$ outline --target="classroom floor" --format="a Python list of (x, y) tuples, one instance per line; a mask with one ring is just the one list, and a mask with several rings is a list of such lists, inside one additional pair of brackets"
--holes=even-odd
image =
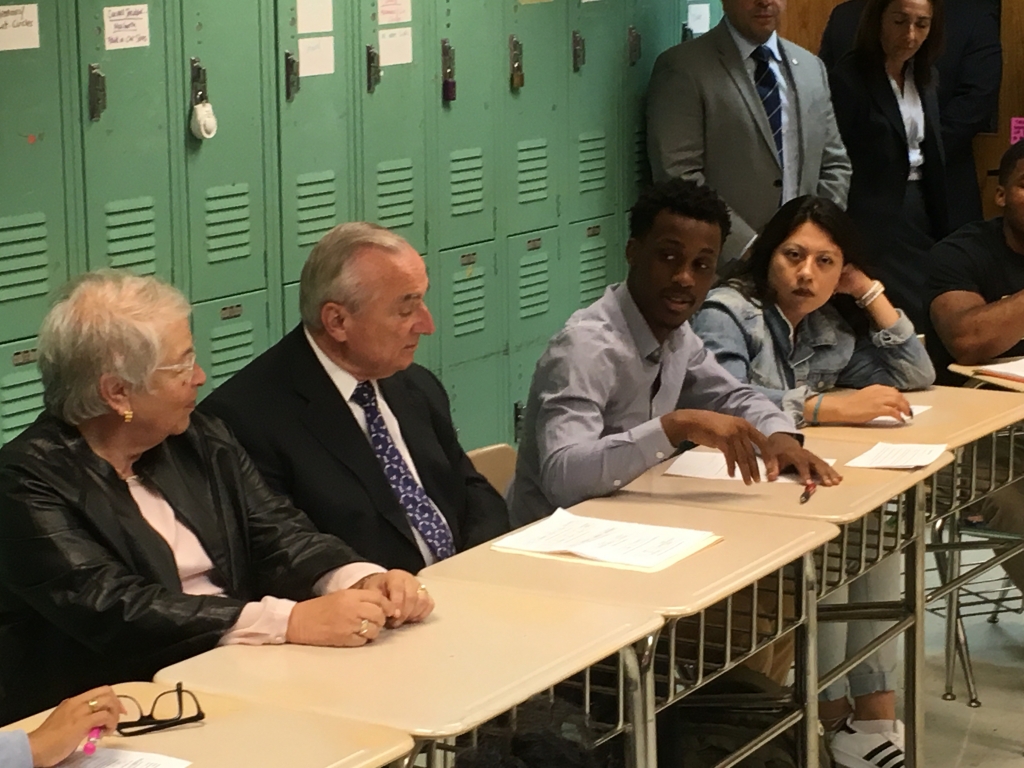
[(955, 683), (956, 700), (947, 702), (941, 699), (944, 688), (944, 620), (929, 613), (926, 625), (927, 664), (925, 689), (926, 731), (925, 765), (929, 768), (970, 768), (976, 766), (987, 768), (1024, 768), (1024, 616), (1014, 613), (1003, 613), (996, 624), (989, 624), (984, 616), (968, 618), (965, 623), (982, 707), (969, 708), (962, 673), (958, 668)]

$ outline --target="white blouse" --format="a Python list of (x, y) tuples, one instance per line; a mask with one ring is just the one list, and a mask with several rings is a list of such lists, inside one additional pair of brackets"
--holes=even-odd
[(925, 135), (925, 117), (923, 105), (914, 77), (914, 69), (913, 62), (909, 62), (904, 75), (904, 85), (902, 91), (895, 79), (889, 75), (889, 80), (897, 101), (904, 125), (907, 143), (910, 170), (908, 180), (916, 181), (921, 179), (924, 160), (922, 147)]

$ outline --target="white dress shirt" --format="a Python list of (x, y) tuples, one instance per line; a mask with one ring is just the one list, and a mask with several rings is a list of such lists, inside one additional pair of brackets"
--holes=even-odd
[(890, 75), (888, 79), (896, 97), (906, 134), (910, 170), (908, 180), (916, 181), (921, 179), (924, 160), (922, 145), (925, 133), (925, 115), (922, 100), (915, 83), (913, 61), (907, 66), (904, 76), (904, 85), (902, 91), (896, 80)]
[[(369, 440), (366, 416), (361, 406), (352, 401), (352, 396), (359, 381), (329, 358), (317, 344), (308, 331), (304, 329), (307, 340), (321, 364), (349, 407), (358, 425)], [(417, 483), (424, 487), (401, 431), (400, 424), (381, 393), (378, 383), (375, 379), (372, 383), (381, 415), (392, 440)], [(431, 565), (437, 560), (416, 527), (410, 522), (410, 526), (418, 548), (426, 564)], [(440, 518), (447, 528), (447, 521), (431, 499), (430, 504), (437, 510)]]
[[(781, 122), (783, 153), (783, 168), (781, 198), (783, 204), (796, 197), (799, 186), (799, 171), (802, 161), (801, 155), (799, 121), (796, 100), (793, 96), (793, 87), (787, 74), (788, 68), (784, 65), (777, 33), (773, 32), (771, 36), (764, 44), (772, 54), (768, 64), (778, 83), (782, 111)], [(752, 82), (756, 84), (754, 76), (757, 64), (752, 55), (758, 45), (746, 39), (726, 18), (726, 25), (738, 49)]]
[[(167, 543), (172, 551), (181, 581), (183, 593), (191, 595), (225, 595), (224, 590), (213, 583), (209, 576), (214, 566), (202, 544), (191, 530), (177, 519), (171, 506), (158, 492), (144, 485), (134, 476), (127, 479), (128, 488), (144, 519)], [(250, 645), (280, 644), (285, 642), (288, 624), (295, 601), (268, 596), (259, 601), (246, 603), (236, 623), (220, 640), (219, 645), (243, 644)], [(319, 579), (314, 587), (314, 594), (322, 595), (346, 589), (367, 576), (384, 571), (380, 566), (365, 562), (346, 565), (329, 572)]]

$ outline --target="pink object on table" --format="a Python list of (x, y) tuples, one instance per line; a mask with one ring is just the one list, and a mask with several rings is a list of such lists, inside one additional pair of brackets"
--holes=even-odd
[(96, 750), (96, 744), (102, 733), (102, 728), (97, 727), (90, 730), (86, 743), (83, 747), (83, 753), (87, 755), (93, 755)]

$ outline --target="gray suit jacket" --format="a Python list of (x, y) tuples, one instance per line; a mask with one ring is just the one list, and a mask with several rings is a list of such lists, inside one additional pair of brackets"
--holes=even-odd
[[(723, 249), (722, 264), (740, 257), (744, 248), (778, 210), (783, 176), (766, 113), (724, 20), (704, 36), (671, 48), (660, 55), (654, 67), (647, 100), (648, 152), (655, 182), (681, 176), (711, 185), (722, 197), (732, 210), (732, 232)], [(814, 194), (832, 199), (845, 208), (852, 169), (834, 118), (825, 66), (812, 53), (780, 37), (779, 44), (799, 117), (800, 165), (798, 195)]]

